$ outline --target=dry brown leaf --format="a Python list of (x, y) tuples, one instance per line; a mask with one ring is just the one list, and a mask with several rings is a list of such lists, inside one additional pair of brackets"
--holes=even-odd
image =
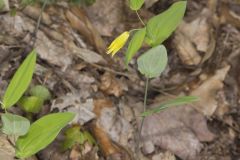
[[(211, 23), (209, 23), (209, 19), (211, 18), (211, 13), (208, 9), (204, 9), (198, 17), (192, 21), (193, 22), (188, 23), (184, 21), (181, 24), (178, 28), (175, 35), (174, 42), (178, 51), (179, 56), (185, 64), (190, 65), (197, 65), (201, 62), (202, 63), (211, 57), (212, 54), (215, 48), (215, 43), (216, 43), (213, 35)], [(203, 57), (200, 56), (199, 53), (204, 53)]]
[[(200, 151), (202, 147), (201, 141), (211, 141), (214, 139), (214, 135), (209, 131), (207, 127), (206, 120), (202, 114), (198, 113), (195, 109), (190, 106), (181, 106), (169, 108), (159, 113), (146, 117), (143, 126), (142, 134), (144, 145), (144, 147), (151, 145), (155, 146), (154, 145), (170, 151), (183, 159), (188, 159), (195, 160)], [(159, 106), (155, 104), (154, 106)]]
[(0, 136), (0, 159), (3, 160), (13, 160), (15, 156), (15, 151), (14, 147), (10, 144), (7, 138), (7, 136), (6, 136), (1, 133)]
[[(42, 6), (38, 5), (33, 6), (29, 5), (25, 7), (23, 11), (23, 13), (32, 18), (35, 20), (37, 20), (38, 19), (40, 14), (41, 14), (41, 7)], [(42, 17), (41, 21), (43, 24), (50, 25), (52, 22), (48, 14), (44, 12), (42, 13)]]
[(87, 38), (90, 43), (95, 46), (98, 51), (98, 52), (103, 53), (105, 52), (106, 47), (105, 43), (101, 37), (98, 32), (92, 24), (88, 18), (85, 12), (81, 8), (74, 6), (72, 6), (70, 10), (66, 11), (66, 17), (70, 23), (73, 28), (77, 30), (83, 35)]
[(216, 92), (221, 90), (223, 87), (223, 82), (231, 66), (227, 65), (225, 67), (220, 69), (216, 71), (214, 75), (208, 78), (198, 87), (192, 91), (191, 90), (191, 95), (200, 97), (200, 99), (199, 101), (195, 103), (194, 107), (199, 111), (205, 115), (208, 116), (212, 116), (213, 114), (216, 110), (218, 106), (218, 104), (216, 100)]
[(225, 2), (223, 1), (221, 5), (221, 10), (220, 8), (221, 14), (221, 19), (222, 23), (228, 23), (232, 24), (232, 25), (237, 27), (240, 28), (240, 15), (239, 11), (240, 7), (240, 3), (237, 3), (237, 0), (236, 2), (232, 1), (225, 1)]
[(66, 110), (70, 112), (76, 113), (75, 117), (72, 122), (73, 123), (79, 123), (82, 125), (91, 120), (95, 118), (95, 114), (93, 113), (94, 105), (93, 99), (88, 99), (84, 102), (82, 102), (81, 97), (81, 93), (77, 93), (73, 94), (69, 93), (65, 95), (54, 100), (54, 101), (51, 108), (53, 111), (53, 109), (57, 109), (61, 112), (64, 112), (62, 111)]
[(100, 34), (106, 36), (112, 36), (114, 29), (118, 28), (119, 29), (121, 27), (122, 21), (124, 14), (123, 5), (124, 7), (124, 1), (114, 0), (96, 0), (96, 2), (91, 6), (87, 8), (87, 11), (90, 18), (94, 25), (97, 29)]
[(98, 100), (94, 100), (94, 112), (97, 116), (98, 117), (96, 122), (93, 126), (94, 134), (96, 138), (99, 142), (99, 144), (104, 154), (107, 159), (109, 158), (113, 160), (117, 160), (121, 157), (125, 160), (130, 160), (131, 155), (129, 155), (129, 151), (126, 151), (126, 149), (118, 144), (118, 142), (125, 146), (128, 144), (128, 136), (130, 136), (133, 131), (130, 127), (130, 125), (126, 120), (121, 117), (117, 115), (117, 111), (115, 107), (113, 107), (113, 103), (109, 100), (105, 99), (96, 99)]
[(103, 76), (102, 75), (101, 80), (100, 89), (106, 93), (110, 95), (114, 95), (114, 96), (118, 97), (122, 95), (124, 90), (128, 90), (127, 86), (119, 79), (118, 80), (115, 76), (108, 72), (105, 72)]

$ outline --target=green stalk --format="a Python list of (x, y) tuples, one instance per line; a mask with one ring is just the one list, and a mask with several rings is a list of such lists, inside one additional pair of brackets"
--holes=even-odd
[[(146, 110), (147, 99), (148, 93), (149, 82), (149, 78), (147, 77), (146, 81), (145, 90), (144, 97), (144, 101), (143, 112), (147, 111)], [(139, 131), (139, 136), (138, 145), (139, 147), (139, 143), (141, 139), (141, 134), (142, 130), (145, 117), (142, 117), (141, 123)]]

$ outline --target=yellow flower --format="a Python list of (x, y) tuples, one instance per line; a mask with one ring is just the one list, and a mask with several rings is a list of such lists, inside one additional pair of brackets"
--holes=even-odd
[(107, 54), (112, 54), (113, 57), (124, 45), (128, 39), (129, 37), (129, 33), (130, 32), (126, 31), (124, 32), (115, 39), (110, 45), (107, 50)]

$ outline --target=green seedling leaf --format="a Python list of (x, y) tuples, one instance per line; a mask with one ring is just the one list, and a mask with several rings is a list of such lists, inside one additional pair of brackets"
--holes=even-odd
[(157, 113), (167, 108), (174, 106), (184, 105), (187, 104), (198, 101), (198, 97), (194, 96), (181, 96), (183, 97), (179, 97), (172, 100), (170, 100), (160, 105), (160, 106), (153, 109), (151, 109), (141, 114), (141, 116), (145, 116), (144, 117), (151, 115), (155, 113)]
[(8, 135), (15, 136), (21, 136), (26, 134), (30, 126), (30, 124), (29, 120), (23, 117), (16, 115), (8, 113), (6, 113), (4, 114), (1, 115), (2, 124), (3, 122), (2, 132)]
[(42, 107), (44, 102), (42, 98), (34, 96), (29, 96), (31, 97), (22, 97), (19, 101), (18, 103), (24, 111), (32, 113), (39, 113), (39, 111), (40, 111)]
[(127, 65), (136, 53), (140, 48), (144, 40), (146, 32), (146, 28), (143, 28), (135, 32), (132, 38), (129, 43), (128, 48), (126, 52), (126, 59), (125, 61), (126, 65)]
[(146, 52), (137, 59), (138, 69), (142, 74), (149, 78), (154, 78), (160, 76), (160, 75), (165, 68), (167, 64), (167, 60), (168, 61), (166, 48), (162, 45), (159, 45), (159, 46), (152, 48)]
[(155, 46), (160, 44), (169, 37), (172, 33), (177, 27), (181, 21), (184, 15), (186, 8), (187, 2), (185, 1), (181, 1), (174, 3), (169, 9), (158, 15), (150, 19), (147, 24), (147, 32), (146, 36), (148, 37), (148, 41), (147, 41), (151, 46)]
[(64, 150), (69, 149), (74, 145), (76, 144), (80, 144), (80, 145), (84, 144), (85, 139), (84, 136), (80, 130), (80, 126), (76, 126), (72, 127), (66, 130), (65, 135), (65, 139), (63, 143), (63, 148)]
[(16, 148), (17, 148), (16, 152), (16, 156), (19, 158), (27, 158), (41, 150), (50, 144), (56, 137), (62, 128), (68, 124), (74, 117), (75, 115), (72, 113), (64, 112), (66, 113), (56, 113), (47, 115), (41, 118), (35, 122), (31, 125), (28, 133), (24, 136), (19, 137), (16, 143)]
[(139, 10), (142, 6), (144, 4), (144, 0), (129, 0), (129, 5), (132, 10)]
[(92, 145), (96, 144), (96, 142), (92, 135), (87, 131), (83, 131), (83, 133), (85, 141), (87, 141)]
[(36, 57), (37, 55), (34, 49), (27, 57), (20, 66), (14, 75), (8, 86), (3, 98), (3, 102), (5, 109), (9, 108), (10, 107), (16, 103), (21, 97), (28, 87), (31, 81), (35, 67), (36, 61)]
[(38, 85), (34, 86), (34, 87), (30, 89), (29, 94), (32, 96), (38, 97), (44, 100), (44, 101), (47, 100), (51, 99), (51, 95), (49, 91), (45, 86), (41, 85)]
[(80, 130), (80, 126), (74, 126), (74, 127), (67, 129), (67, 131), (65, 133), (65, 139), (63, 144), (63, 148), (64, 150), (69, 149), (74, 145), (77, 144), (82, 145), (86, 142), (87, 142), (92, 145), (96, 144), (95, 140), (94, 139), (91, 134), (87, 131), (82, 131)]

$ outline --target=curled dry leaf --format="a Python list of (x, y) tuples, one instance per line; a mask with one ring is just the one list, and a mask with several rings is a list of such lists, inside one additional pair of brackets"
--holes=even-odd
[[(197, 64), (202, 63), (205, 61), (210, 58), (215, 48), (215, 43), (216, 43), (213, 35), (211, 23), (208, 22), (211, 17), (211, 13), (208, 9), (204, 9), (198, 18), (194, 19), (192, 22), (188, 23), (184, 21), (180, 25), (177, 30), (174, 38), (174, 42), (178, 51), (179, 56), (184, 63), (188, 65), (199, 65)], [(199, 53), (204, 53), (203, 57), (201, 57)]]
[(195, 103), (194, 107), (199, 111), (205, 115), (208, 116), (212, 116), (213, 114), (216, 110), (218, 106), (218, 104), (216, 100), (216, 95), (217, 91), (220, 91), (223, 87), (223, 82), (231, 66), (227, 65), (226, 66), (216, 71), (214, 75), (206, 79), (200, 86), (195, 89), (190, 93), (191, 95), (200, 97), (200, 99), (199, 101)]
[(103, 76), (102, 75), (101, 80), (100, 89), (109, 95), (113, 95), (117, 97), (121, 96), (122, 95), (124, 90), (126, 91), (128, 90), (127, 86), (121, 79), (117, 79), (115, 76), (108, 72), (105, 72)]
[[(169, 108), (159, 113), (149, 116), (145, 118), (142, 131), (142, 135), (144, 147), (151, 145), (153, 146), (158, 146), (162, 148), (170, 151), (178, 156), (183, 159), (187, 159), (191, 160), (195, 160), (200, 151), (202, 147), (201, 141), (211, 141), (214, 139), (214, 135), (209, 131), (207, 127), (206, 120), (202, 114), (196, 111), (193, 107), (189, 106), (179, 106), (175, 107)], [(158, 104), (154, 104), (154, 106), (158, 106), (159, 102)], [(146, 147), (142, 149), (147, 150)], [(168, 99), (167, 97), (163, 99)]]
[(104, 53), (106, 47), (105, 43), (101, 37), (98, 32), (92, 24), (88, 18), (84, 10), (78, 7), (74, 6), (73, 6), (69, 9), (71, 10), (66, 11), (66, 17), (70, 23), (71, 26), (78, 31), (86, 38), (87, 38), (90, 43), (95, 46), (99, 53)]
[[(23, 13), (32, 18), (35, 20), (37, 20), (39, 16), (41, 13), (41, 6), (33, 6), (29, 5), (25, 7), (23, 11)], [(49, 15), (44, 12), (42, 14), (42, 19), (41, 21), (43, 24), (50, 25), (52, 22), (49, 16)]]

